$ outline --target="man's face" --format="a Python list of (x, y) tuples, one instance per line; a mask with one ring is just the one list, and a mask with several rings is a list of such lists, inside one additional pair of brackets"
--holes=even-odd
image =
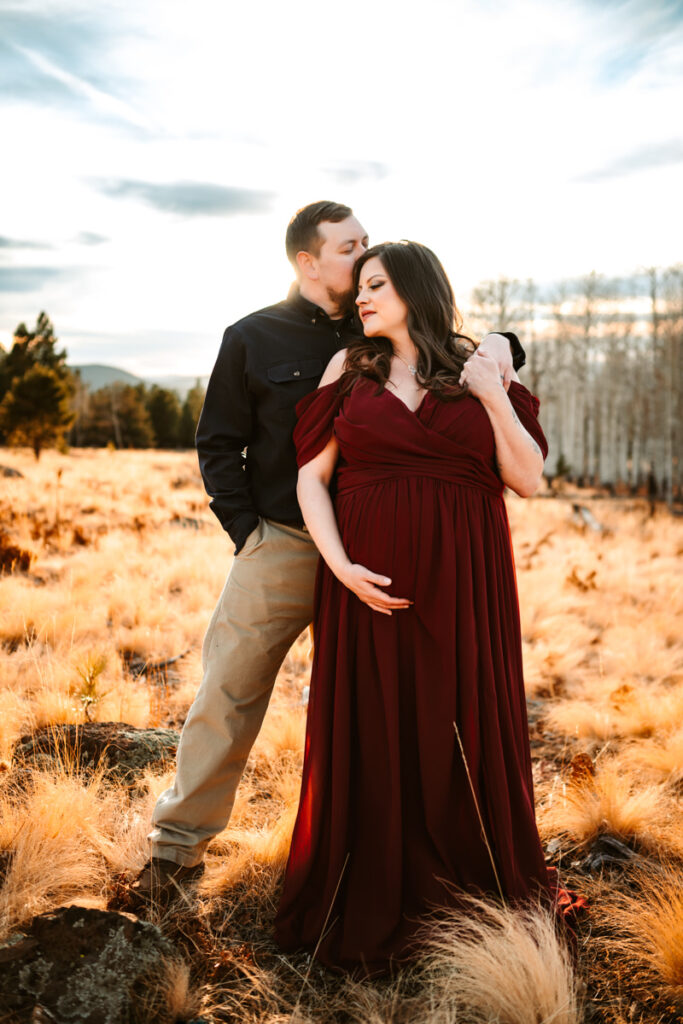
[(338, 312), (344, 312), (353, 307), (353, 268), (356, 261), (368, 249), (368, 236), (365, 230), (354, 216), (339, 222), (323, 222), (318, 225), (318, 232), (323, 240), (319, 254), (315, 261), (319, 282), (323, 285), (332, 304), (336, 305)]

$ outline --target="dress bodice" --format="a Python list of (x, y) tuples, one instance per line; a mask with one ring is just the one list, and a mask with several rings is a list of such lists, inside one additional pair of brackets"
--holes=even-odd
[[(406, 476), (420, 476), (477, 488), (494, 496), (502, 495), (503, 484), (496, 469), (494, 435), (487, 412), (476, 398), (466, 395), (454, 401), (443, 401), (428, 391), (417, 410), (413, 411), (388, 389), (378, 389), (373, 381), (361, 379), (349, 395), (340, 396), (337, 381), (324, 386), (304, 398), (297, 406), (298, 421), (294, 437), (300, 467), (320, 453), (334, 435), (339, 445), (337, 489), (340, 494), (360, 487)], [(520, 420), (546, 453), (548, 448), (537, 418), (538, 401), (520, 384), (512, 383), (508, 395)]]

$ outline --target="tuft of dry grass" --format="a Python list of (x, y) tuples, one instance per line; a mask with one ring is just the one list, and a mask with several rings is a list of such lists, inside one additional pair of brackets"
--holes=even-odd
[(683, 726), (668, 734), (627, 748), (621, 756), (626, 767), (633, 767), (663, 783), (669, 783), (678, 789), (683, 781)]
[(683, 872), (679, 863), (662, 864), (656, 872), (642, 867), (633, 870), (630, 889), (613, 890), (602, 906), (614, 936), (606, 941), (607, 947), (626, 962), (640, 967), (644, 975), (639, 979), (644, 986), (663, 984), (673, 998), (683, 1001)]
[(552, 912), (539, 905), (530, 904), (525, 910), (513, 909), (471, 896), (469, 912), (449, 912), (431, 931), (426, 940), (429, 951), (425, 966), (425, 983), (434, 996), (434, 1013), (423, 1018), (435, 1023), (465, 1019), (472, 1024), (539, 1024), (578, 1024), (582, 1019), (581, 997), (569, 950), (557, 935), (557, 925)]
[(549, 727), (578, 739), (604, 740), (619, 737), (646, 737), (667, 732), (683, 720), (683, 685), (662, 687), (647, 683), (636, 684), (624, 683), (614, 687), (612, 676), (608, 683), (602, 682), (581, 686), (579, 691), (583, 696), (564, 700), (549, 709), (546, 715), (546, 722)]
[(620, 761), (615, 758), (604, 758), (597, 762), (594, 774), (586, 773), (578, 780), (563, 781), (553, 787), (545, 802), (536, 812), (540, 834), (546, 838), (557, 835), (566, 836), (582, 842), (592, 839), (602, 832), (607, 832), (629, 839), (637, 840), (643, 847), (657, 851), (663, 839), (683, 852), (683, 838), (675, 829), (674, 812), (661, 785), (642, 785), (636, 777), (624, 773)]
[(134, 1001), (133, 1020), (132, 1024), (175, 1024), (182, 1021), (187, 1021), (201, 1012), (202, 1000), (200, 995), (191, 984), (189, 966), (182, 960), (164, 959), (154, 974), (145, 980), (144, 989), (136, 994)]
[(27, 789), (20, 793), (6, 786), (0, 794), (0, 847), (7, 864), (4, 881), (0, 894), (0, 940), (4, 938), (34, 916), (81, 898), (97, 898), (102, 892), (106, 878), (104, 853), (111, 840), (101, 830), (102, 820), (110, 809), (107, 805), (114, 798), (102, 792), (100, 777), (84, 785), (79, 779), (63, 774), (59, 779), (36, 771), (26, 783)]
[(279, 882), (287, 860), (298, 804), (292, 803), (275, 821), (273, 826), (247, 830), (231, 827), (221, 835), (227, 837), (223, 847), (225, 854), (219, 861), (211, 859), (198, 887), (199, 896), (217, 897), (225, 895), (236, 885), (248, 884), (257, 880), (263, 894), (266, 888), (272, 891)]

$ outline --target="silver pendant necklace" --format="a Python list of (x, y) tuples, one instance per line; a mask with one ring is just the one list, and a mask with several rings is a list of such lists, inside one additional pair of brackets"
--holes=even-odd
[(410, 363), (402, 356), (398, 352), (394, 352), (398, 357), (407, 367), (410, 373), (415, 377), (417, 373), (417, 367)]

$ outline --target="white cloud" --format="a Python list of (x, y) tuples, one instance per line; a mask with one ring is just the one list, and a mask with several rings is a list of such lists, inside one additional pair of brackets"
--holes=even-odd
[(40, 53), (28, 47), (14, 44), (15, 50), (20, 53), (44, 75), (66, 86), (76, 94), (89, 102), (99, 111), (108, 117), (118, 119), (135, 127), (150, 131), (154, 130), (153, 125), (128, 104), (121, 100), (94, 86), (86, 80), (61, 67)]

